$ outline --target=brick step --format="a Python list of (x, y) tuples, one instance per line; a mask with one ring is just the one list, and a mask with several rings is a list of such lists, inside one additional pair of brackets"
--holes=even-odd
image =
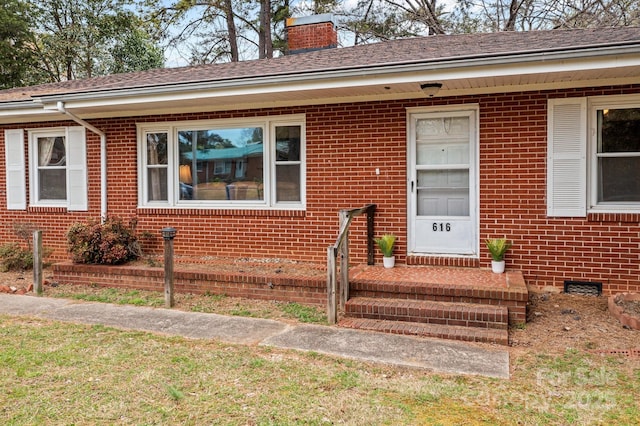
[(355, 268), (349, 282), (349, 294), (351, 298), (363, 297), (385, 299), (427, 300), (436, 302), (463, 303), (507, 307), (509, 314), (509, 324), (514, 325), (526, 322), (526, 307), (528, 299), (528, 291), (521, 271), (508, 271), (503, 274), (495, 274), (489, 270), (469, 268), (427, 267), (397, 267), (390, 269), (377, 268), (373, 266), (360, 266)]
[(509, 314), (507, 306), (503, 306), (423, 300), (396, 299), (390, 298), (385, 299), (361, 297), (355, 297), (347, 301), (345, 308), (345, 316), (352, 318), (364, 318), (380, 320), (398, 321), (425, 324), (434, 324), (454, 326), (507, 330)]
[(508, 345), (508, 331), (500, 329), (478, 328), (436, 324), (414, 323), (399, 321), (379, 320), (364, 318), (343, 318), (339, 323), (340, 326), (348, 328), (406, 335), (437, 338), (470, 342), (478, 342), (504, 345)]

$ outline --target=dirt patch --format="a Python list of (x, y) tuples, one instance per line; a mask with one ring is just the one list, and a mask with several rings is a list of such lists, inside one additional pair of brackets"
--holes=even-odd
[[(181, 257), (177, 256), (174, 260), (174, 268), (177, 270), (185, 270), (190, 271), (206, 269), (221, 272), (248, 273), (259, 274), (280, 274), (292, 276), (304, 276), (310, 278), (322, 278), (326, 277), (326, 265), (302, 262), (287, 259), (271, 258), (230, 258), (207, 256), (195, 259), (192, 257)], [(159, 257), (148, 257), (135, 261), (127, 264), (133, 266), (156, 267), (163, 267), (163, 258)]]
[(543, 353), (562, 353), (569, 349), (574, 349), (598, 352), (635, 349), (640, 347), (640, 332), (628, 329), (610, 314), (608, 307), (608, 298), (601, 296), (588, 296), (568, 294), (531, 293), (528, 314), (528, 321), (523, 328), (510, 330), (512, 353), (517, 354), (523, 351), (533, 351)]

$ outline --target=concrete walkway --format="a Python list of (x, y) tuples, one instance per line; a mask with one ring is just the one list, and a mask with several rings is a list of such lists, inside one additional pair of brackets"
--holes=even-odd
[(427, 369), (435, 372), (477, 375), (500, 378), (509, 378), (509, 355), (506, 350), (482, 347), (465, 343), (353, 330), (336, 327), (312, 325), (291, 325), (271, 320), (179, 311), (175, 310), (100, 303), (79, 302), (54, 298), (0, 294), (0, 314), (31, 317), (85, 324), (99, 324), (122, 329), (137, 330), (198, 339), (215, 339), (226, 343), (270, 346), (287, 349), (310, 351), (359, 360), (402, 366)]

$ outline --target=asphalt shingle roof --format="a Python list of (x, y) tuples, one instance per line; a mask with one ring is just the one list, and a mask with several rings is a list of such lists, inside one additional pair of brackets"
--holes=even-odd
[(568, 50), (577, 50), (598, 47), (629, 45), (640, 45), (640, 28), (634, 27), (613, 28), (491, 33), (452, 35), (442, 35), (396, 40), (366, 45), (316, 51), (276, 58), (230, 63), (159, 69), (133, 73), (120, 74), (0, 91), (0, 102), (8, 102), (29, 100), (36, 96), (165, 86), (212, 81), (220, 81), (259, 77), (267, 77), (346, 70), (353, 70), (406, 64), (436, 62), (465, 59), (523, 55), (529, 53), (539, 53)]

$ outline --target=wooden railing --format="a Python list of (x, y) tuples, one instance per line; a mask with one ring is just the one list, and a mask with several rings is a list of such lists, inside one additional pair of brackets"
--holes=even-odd
[[(370, 204), (361, 208), (348, 210), (342, 210), (339, 212), (340, 218), (340, 230), (335, 244), (328, 247), (327, 252), (327, 290), (328, 294), (327, 313), (329, 324), (336, 324), (338, 316), (338, 295), (340, 295), (339, 305), (343, 310), (349, 297), (349, 246), (348, 239), (349, 227), (353, 218), (359, 215), (367, 213), (367, 262), (370, 266), (374, 264), (374, 215), (376, 208), (376, 204)], [(337, 284), (337, 261), (338, 253), (340, 253), (340, 277), (341, 291), (338, 293)]]

